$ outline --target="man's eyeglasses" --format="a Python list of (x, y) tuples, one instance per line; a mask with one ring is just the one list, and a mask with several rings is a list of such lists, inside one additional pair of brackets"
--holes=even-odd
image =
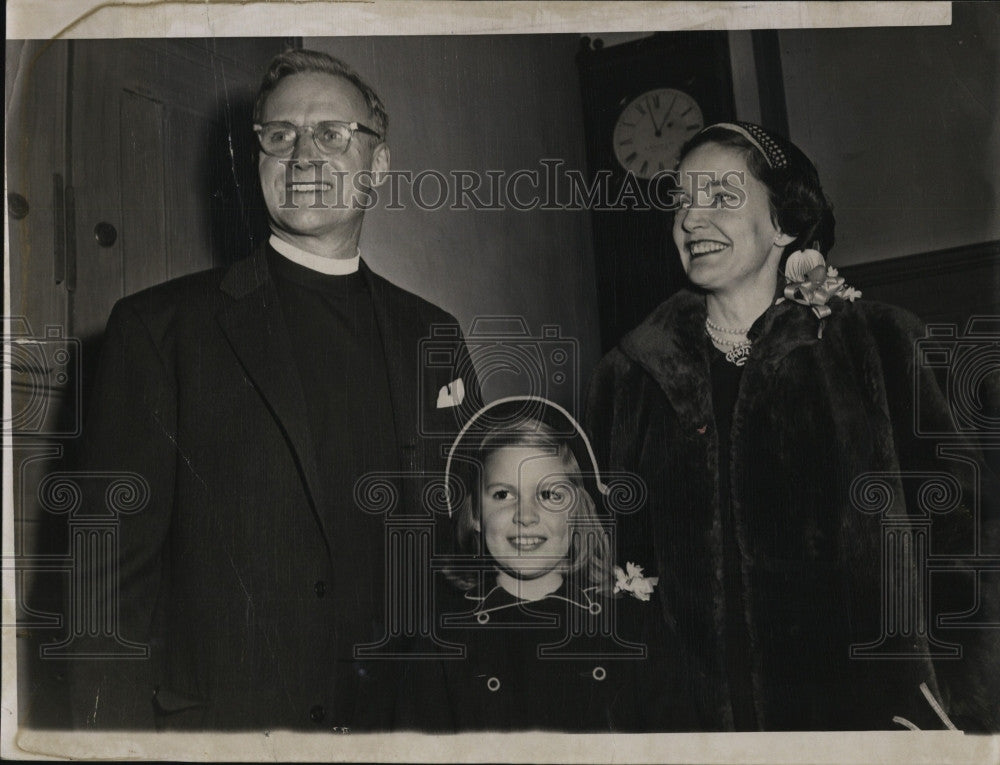
[(312, 125), (302, 126), (280, 121), (261, 124), (255, 124), (253, 128), (258, 137), (262, 150), (269, 155), (279, 157), (290, 157), (302, 133), (310, 133), (317, 148), (322, 152), (329, 155), (337, 155), (346, 152), (355, 133), (359, 132), (381, 138), (380, 133), (358, 122), (324, 121)]

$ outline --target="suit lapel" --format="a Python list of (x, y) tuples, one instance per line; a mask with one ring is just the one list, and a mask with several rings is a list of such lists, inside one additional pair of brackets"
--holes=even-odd
[(298, 463), (317, 518), (329, 550), (330, 534), (323, 520), (324, 513), (317, 511), (324, 504), (316, 462), (304, 392), (295, 361), (290, 350), (290, 337), (278, 302), (276, 289), (268, 273), (265, 250), (261, 248), (249, 258), (235, 264), (222, 280), (221, 289), (233, 298), (233, 302), (221, 310), (216, 317), (232, 348), (249, 377), (260, 392), (284, 432)]
[(385, 357), (397, 444), (402, 452), (401, 468), (408, 471), (418, 470), (417, 450), (418, 408), (422, 403), (419, 399), (421, 378), (419, 369), (418, 348), (419, 337), (415, 334), (415, 316), (404, 316), (394, 293), (398, 289), (372, 271), (362, 260), (360, 267), (370, 290)]

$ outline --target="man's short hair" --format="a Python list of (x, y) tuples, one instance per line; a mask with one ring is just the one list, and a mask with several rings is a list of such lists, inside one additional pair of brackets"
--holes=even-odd
[(372, 115), (372, 128), (378, 131), (383, 141), (387, 137), (388, 119), (383, 102), (373, 88), (366, 82), (346, 63), (328, 54), (317, 51), (293, 48), (274, 57), (270, 63), (259, 88), (254, 107), (254, 120), (260, 123), (266, 101), (282, 79), (294, 74), (312, 72), (319, 72), (341, 77), (356, 87), (363, 96)]

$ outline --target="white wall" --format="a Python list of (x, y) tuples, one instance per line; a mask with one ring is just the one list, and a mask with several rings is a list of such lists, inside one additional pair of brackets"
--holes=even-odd
[(793, 30), (779, 32), (790, 136), (815, 162), (836, 210), (838, 240), (831, 259), (838, 264), (853, 264), (991, 240), (1000, 238), (998, 195), (1000, 183), (1000, 8), (994, 3), (955, 3), (952, 27), (873, 29)]

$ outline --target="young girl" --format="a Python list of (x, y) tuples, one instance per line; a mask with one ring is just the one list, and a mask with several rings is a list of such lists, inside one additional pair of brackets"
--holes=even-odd
[(448, 462), (448, 481), (452, 491), (452, 513), (460, 556), (446, 574), (454, 589), (439, 594), (438, 633), (445, 640), (466, 646), (466, 658), (443, 663), (456, 729), (544, 729), (578, 731), (672, 729), (678, 722), (667, 706), (681, 695), (678, 688), (645, 688), (640, 678), (649, 675), (648, 663), (665, 659), (647, 654), (645, 622), (662, 624), (649, 597), (657, 579), (644, 576), (633, 562), (621, 569), (612, 564), (614, 521), (597, 502), (607, 490), (595, 466), (591, 446), (577, 423), (564, 409), (542, 398), (518, 397), (496, 401), (473, 416), (452, 447)]

